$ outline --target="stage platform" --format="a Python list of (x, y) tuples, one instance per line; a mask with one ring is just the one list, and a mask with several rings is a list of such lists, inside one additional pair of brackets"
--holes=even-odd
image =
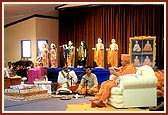
[[(109, 79), (110, 73), (108, 68), (93, 68), (92, 71), (92, 73), (96, 74), (98, 80), (98, 84), (100, 84), (104, 81)], [(47, 70), (47, 76), (49, 81), (57, 82), (58, 76), (58, 72), (62, 70), (62, 68), (46, 68)], [(77, 76), (79, 81), (81, 80), (85, 70), (84, 68), (68, 68), (71, 70), (75, 71), (75, 72)]]

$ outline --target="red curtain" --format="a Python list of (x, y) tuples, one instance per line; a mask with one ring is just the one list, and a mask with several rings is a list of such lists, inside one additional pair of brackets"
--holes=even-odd
[[(102, 38), (105, 48), (109, 47), (112, 38), (115, 38), (119, 48), (118, 57), (119, 55), (119, 60), (122, 53), (129, 53), (129, 37), (140, 36), (156, 36), (156, 65), (160, 69), (164, 69), (164, 40), (163, 42), (164, 36), (164, 5), (158, 5), (154, 4), (148, 5), (133, 5), (135, 4), (129, 5), (119, 5), (103, 5), (88, 7), (76, 8), (60, 10), (59, 29), (59, 44), (61, 45), (66, 43), (70, 40), (73, 42), (75, 47), (79, 47), (81, 39), (85, 41), (88, 47), (87, 65), (94, 66), (93, 52), (92, 50), (97, 42), (98, 37)], [(106, 57), (106, 52), (105, 55), (105, 67), (108, 67)], [(63, 56), (62, 51), (60, 48), (60, 60)], [(77, 54), (75, 60), (75, 66), (78, 62)], [(120, 59), (119, 63), (120, 65)]]

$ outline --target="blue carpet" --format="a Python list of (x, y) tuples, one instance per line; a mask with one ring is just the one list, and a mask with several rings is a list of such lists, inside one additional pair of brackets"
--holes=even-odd
[(52, 97), (49, 98), (30, 101), (18, 101), (4, 100), (4, 111), (5, 113), (9, 111), (19, 112), (23, 112), (24, 114), (24, 112), (29, 113), (25, 111), (40, 111), (39, 113), (43, 112), (44, 111), (49, 111), (47, 112), (52, 111), (54, 112), (59, 111), (65, 111), (66, 109), (66, 105), (69, 104), (75, 104), (86, 103), (90, 103), (89, 100), (92, 97), (87, 96), (84, 98), (80, 98), (78, 99), (72, 98), (69, 100), (60, 100), (60, 98), (56, 98)]

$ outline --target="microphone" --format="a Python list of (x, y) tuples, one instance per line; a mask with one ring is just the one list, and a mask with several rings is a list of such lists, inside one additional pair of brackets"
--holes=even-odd
[(90, 81), (84, 78), (83, 78), (85, 81), (85, 83), (91, 82)]
[(72, 80), (72, 78), (74, 77), (70, 76), (70, 80)]
[(69, 74), (70, 71), (68, 71), (68, 74), (70, 80), (72, 80), (73, 77)]
[(68, 73), (72, 70), (68, 69)]
[(72, 71), (68, 69), (67, 73), (68, 75), (69, 76), (70, 76), (69, 72)]
[(85, 72), (82, 73), (77, 76), (81, 76), (80, 77), (86, 74)]

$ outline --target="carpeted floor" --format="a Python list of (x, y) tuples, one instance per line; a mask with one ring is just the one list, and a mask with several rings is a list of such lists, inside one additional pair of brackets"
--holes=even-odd
[(72, 98), (69, 100), (62, 100), (56, 96), (53, 96), (48, 98), (42, 99), (33, 100), (23, 101), (19, 101), (7, 100), (5, 99), (2, 104), (2, 110), (5, 112), (12, 112), (10, 111), (17, 112), (24, 112), (28, 113), (33, 111), (34, 112), (36, 111), (41, 112), (45, 112), (43, 111), (50, 112), (57, 112), (64, 111), (62, 112), (66, 111), (66, 108), (68, 104), (73, 104), (88, 103), (88, 104), (90, 103), (89, 100), (90, 97), (88, 96), (84, 98), (80, 98), (78, 99)]
[(47, 99), (42, 99), (27, 101), (20, 101), (4, 100), (3, 106), (2, 110), (6, 113), (11, 112), (17, 113), (18, 112), (25, 113), (34, 112), (43, 113), (47, 112), (47, 113), (68, 112), (68, 113), (75, 112), (98, 112), (96, 111), (103, 112), (118, 112), (125, 111), (145, 112), (150, 111), (147, 109), (134, 108), (124, 109), (118, 109), (114, 108), (109, 105), (106, 106), (108, 107), (100, 108), (91, 108), (91, 105), (89, 99), (93, 97), (88, 96), (84, 98), (80, 98), (78, 99), (72, 98), (69, 100), (60, 100), (60, 98), (55, 97), (45, 98)]
[(66, 110), (67, 111), (111, 111), (109, 112), (116, 111), (142, 111), (140, 112), (145, 111), (143, 112), (148, 111), (150, 110), (147, 109), (134, 108), (122, 109), (117, 109), (109, 105), (108, 105), (105, 107), (100, 108), (98, 107), (92, 108), (90, 104), (84, 103), (80, 103), (82, 104), (68, 104)]

